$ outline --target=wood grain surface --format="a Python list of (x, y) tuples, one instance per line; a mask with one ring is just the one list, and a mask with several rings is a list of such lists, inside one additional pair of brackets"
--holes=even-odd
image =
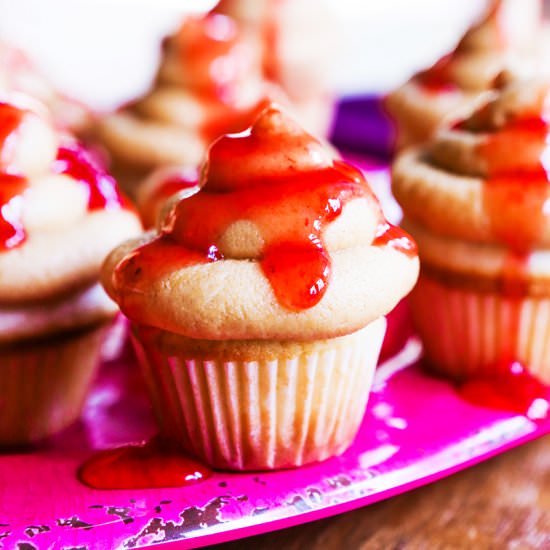
[(550, 549), (550, 435), (503, 454), (479, 465), (427, 486), (361, 509), (327, 519), (264, 535), (211, 547), (221, 550), (350, 550), (354, 549), (393, 550), (422, 550), (473, 549), (477, 550), (526, 549)]

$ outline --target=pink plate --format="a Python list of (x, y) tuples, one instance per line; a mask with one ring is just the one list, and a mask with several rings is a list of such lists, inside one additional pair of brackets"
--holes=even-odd
[[(383, 352), (387, 358), (379, 367), (363, 424), (353, 446), (341, 456), (315, 465), (287, 471), (245, 474), (217, 473), (204, 482), (181, 489), (97, 491), (84, 486), (75, 478), (79, 465), (97, 450), (143, 440), (154, 434), (154, 425), (135, 359), (128, 346), (113, 360), (105, 362), (87, 403), (80, 423), (51, 441), (48, 446), (25, 453), (0, 455), (0, 547), (30, 550), (37, 548), (92, 549), (143, 548), (158, 543), (194, 548), (278, 529), (329, 516), (369, 504), (438, 479), (520, 444), (550, 432), (550, 420), (535, 423), (523, 416), (474, 406), (462, 400), (450, 383), (429, 376), (420, 369), (421, 346), (410, 332), (405, 308), (400, 307), (390, 315), (387, 338)], [(376, 191), (381, 195), (388, 217), (395, 223), (401, 213), (389, 194), (387, 169), (383, 164), (368, 162), (361, 156), (360, 163)]]
[[(158, 543), (172, 543), (181, 548), (193, 548), (286, 527), (329, 516), (369, 504), (443, 477), (512, 447), (550, 432), (550, 420), (535, 423), (522, 416), (477, 407), (463, 401), (449, 383), (428, 376), (418, 366), (422, 346), (412, 335), (398, 353), (380, 365), (364, 422), (353, 446), (342, 456), (301, 469), (268, 473), (233, 474), (219, 472), (204, 482), (181, 489), (97, 491), (81, 485), (75, 475), (77, 468), (95, 450), (147, 438), (155, 430), (132, 353), (127, 349), (115, 360), (105, 363), (84, 411), (82, 422), (50, 443), (48, 447), (24, 454), (11, 454), (0, 457), (0, 546), (25, 550), (37, 548), (142, 548)], [(404, 330), (401, 310), (390, 321), (390, 328)]]

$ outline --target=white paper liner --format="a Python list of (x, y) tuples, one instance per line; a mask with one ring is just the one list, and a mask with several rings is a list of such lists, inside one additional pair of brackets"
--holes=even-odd
[(176, 353), (164, 354), (142, 342), (138, 347), (161, 433), (213, 467), (234, 470), (261, 470), (293, 467), (341, 454), (353, 441), (363, 416), (386, 326), (385, 318), (380, 318), (356, 333), (330, 341), (301, 355), (266, 361), (217, 361), (191, 360), (186, 356), (179, 357)]
[(535, 377), (550, 384), (550, 297), (529, 297), (515, 299), (496, 293), (477, 292), (448, 286), (421, 275), (419, 281), (410, 296), (410, 302), (415, 324), (423, 342), (426, 356), (432, 368), (456, 378), (464, 378), (480, 372), (491, 374), (508, 361), (520, 361)]
[(22, 343), (12, 347), (0, 349), (0, 446), (5, 447), (25, 445), (37, 442), (66, 428), (79, 417), (86, 394), (97, 367), (101, 341), (106, 327), (101, 326), (71, 335), (54, 337), (49, 341), (41, 343)]

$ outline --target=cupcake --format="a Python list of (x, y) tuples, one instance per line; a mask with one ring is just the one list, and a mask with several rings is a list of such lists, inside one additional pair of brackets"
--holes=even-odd
[(117, 312), (116, 305), (107, 297), (98, 282), (100, 265), (107, 254), (115, 245), (139, 232), (139, 223), (135, 215), (125, 208), (113, 179), (98, 168), (84, 150), (75, 142), (61, 141), (51, 122), (38, 106), (18, 96), (16, 100), (0, 101), (0, 371), (0, 447), (33, 443), (61, 430), (77, 419), (87, 388), (94, 373), (104, 328)]
[(275, 469), (298, 466), (340, 454), (351, 444), (362, 418), (385, 329), (385, 316), (414, 285), (418, 268), (415, 246), (404, 232), (387, 224), (377, 201), (358, 169), (332, 158), (324, 147), (272, 104), (246, 132), (222, 137), (210, 147), (201, 175), (200, 191), (176, 204), (165, 216), (159, 229), (118, 247), (104, 263), (102, 280), (107, 291), (130, 320), (162, 436), (214, 467), (235, 470)]
[(245, 130), (265, 105), (265, 95), (274, 92), (262, 76), (260, 58), (256, 40), (229, 17), (212, 13), (204, 17), (187, 19), (178, 32), (165, 42), (163, 56), (154, 87), (148, 94), (101, 121), (98, 130), (98, 136), (114, 158), (114, 170), (120, 170), (120, 181), (133, 198), (142, 179), (153, 169), (160, 166), (180, 165), (196, 168), (201, 162), (209, 143), (224, 133)]
[(232, 16), (248, 29), (258, 35), (262, 50), (262, 64), (265, 77), (281, 86), (302, 116), (299, 121), (310, 131), (319, 135), (328, 135), (332, 120), (334, 102), (328, 79), (334, 64), (335, 54), (335, 40), (326, 40), (327, 35), (334, 38), (336, 30), (330, 9), (322, 2), (316, 4), (313, 10), (310, 0), (221, 0), (214, 11)]
[(490, 99), (468, 117), (449, 128), (441, 129), (427, 145), (406, 151), (397, 157), (393, 170), (393, 190), (404, 211), (404, 227), (417, 239), (422, 266), (419, 281), (410, 298), (415, 323), (424, 344), (426, 358), (432, 369), (458, 379), (480, 376), (500, 375), (514, 363), (521, 364), (528, 372), (546, 383), (550, 383), (550, 223), (548, 216), (550, 186), (545, 165), (549, 135), (548, 121), (550, 100), (549, 85), (534, 81), (502, 81), (502, 87), (493, 92)]
[(429, 69), (420, 72), (386, 98), (385, 105), (389, 114), (395, 120), (397, 135), (397, 148), (425, 141), (430, 138), (441, 123), (459, 119), (471, 112), (479, 102), (483, 102), (483, 94), (493, 87), (495, 77), (504, 69), (524, 75), (533, 75), (544, 70), (547, 47), (543, 47), (541, 4), (539, 0), (492, 0), (489, 9), (480, 22), (468, 30), (453, 52), (445, 56)]
[(57, 126), (75, 132), (82, 133), (90, 127), (91, 121), (91, 115), (86, 107), (77, 101), (62, 94), (54, 88), (52, 84), (41, 74), (39, 70), (25, 54), (19, 49), (0, 41), (0, 93), (20, 92), (35, 98), (48, 107)]

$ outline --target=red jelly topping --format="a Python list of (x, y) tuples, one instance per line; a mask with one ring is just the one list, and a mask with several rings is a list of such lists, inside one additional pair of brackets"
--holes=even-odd
[(93, 159), (91, 155), (76, 143), (70, 143), (59, 148), (57, 158), (53, 166), (53, 171), (59, 174), (64, 174), (70, 176), (80, 183), (85, 186), (88, 192), (88, 206), (90, 210), (101, 209), (118, 209), (123, 207), (123, 199), (117, 188), (116, 181), (102, 169), (98, 165)]
[(544, 118), (529, 116), (512, 119), (502, 128), (491, 128), (491, 103), (457, 126), (472, 131), (490, 132), (478, 152), (486, 162), (488, 174), (483, 187), (483, 204), (494, 236), (507, 246), (507, 254), (501, 276), (500, 292), (506, 296), (511, 307), (511, 314), (506, 318), (508, 338), (501, 341), (501, 363), (489, 369), (492, 374), (484, 374), (465, 383), (459, 391), (469, 400), (498, 408), (503, 408), (523, 413), (531, 417), (542, 414), (541, 410), (547, 411), (549, 391), (547, 387), (533, 377), (517, 360), (522, 302), (529, 291), (528, 261), (531, 250), (542, 232), (549, 214), (550, 184), (546, 164), (548, 158), (547, 139), (549, 132), (548, 124)]
[(153, 440), (147, 444), (123, 447), (100, 452), (87, 461), (79, 470), (79, 477), (82, 482), (93, 489), (113, 490), (118, 489), (142, 489), (155, 488), (182, 487), (195, 484), (208, 478), (212, 473), (206, 466), (176, 450), (165, 447), (157, 441)]
[(26, 237), (22, 221), (23, 192), (27, 189), (27, 180), (20, 176), (0, 173), (0, 251), (4, 251), (17, 246), (23, 243)]
[(16, 135), (26, 111), (7, 103), (0, 102), (0, 167), (5, 171), (9, 171), (9, 169), (6, 165), (11, 154), (11, 149), (13, 145), (13, 137)]
[(525, 415), (532, 420), (541, 420), (547, 417), (550, 410), (550, 389), (528, 373), (527, 369), (517, 361), (505, 363), (493, 373), (489, 375), (482, 375), (473, 377), (459, 386), (459, 393), (464, 399), (475, 404), (491, 408), (510, 411)]
[[(312, 307), (322, 298), (330, 282), (331, 259), (324, 246), (323, 236), (324, 228), (338, 217), (346, 203), (362, 197), (371, 203), (375, 216), (382, 218), (378, 204), (360, 171), (343, 162), (328, 160), (322, 156), (320, 144), (309, 135), (299, 132), (292, 126), (289, 135), (279, 129), (281, 113), (275, 109), (266, 110), (250, 131), (221, 138), (210, 148), (209, 161), (203, 171), (204, 184), (200, 192), (178, 203), (164, 222), (160, 237), (136, 250), (122, 261), (115, 270), (115, 286), (120, 289), (131, 289), (121, 297), (125, 311), (131, 309), (131, 294), (148, 285), (150, 280), (167, 269), (220, 260), (220, 240), (228, 228), (236, 221), (247, 221), (252, 223), (259, 237), (258, 249), (250, 253), (257, 258), (280, 304), (291, 310), (301, 310)], [(404, 232), (394, 229), (380, 245), (395, 246), (412, 255), (414, 248)], [(275, 130), (266, 123), (274, 118)], [(273, 154), (282, 162), (272, 163)]]

